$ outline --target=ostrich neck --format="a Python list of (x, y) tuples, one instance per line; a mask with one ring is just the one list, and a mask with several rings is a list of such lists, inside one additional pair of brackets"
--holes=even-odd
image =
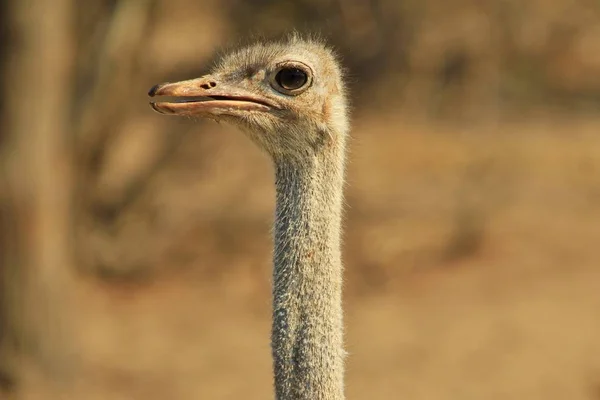
[(274, 270), (272, 347), (274, 361), (276, 400), (340, 400), (344, 399), (343, 370), (344, 352), (341, 290), (342, 286), (342, 270), (340, 244), (343, 174), (343, 148), (332, 147), (302, 163), (276, 162), (276, 189), (277, 193), (274, 235), (275, 244)]

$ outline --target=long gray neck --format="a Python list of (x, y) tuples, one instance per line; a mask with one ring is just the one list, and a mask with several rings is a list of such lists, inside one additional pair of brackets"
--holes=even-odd
[(344, 396), (344, 365), (342, 297), (342, 270), (340, 244), (343, 174), (344, 167), (343, 148), (332, 147), (302, 163), (281, 161), (276, 163), (276, 189), (277, 193), (274, 238), (275, 242), (274, 267), (272, 348), (274, 363), (276, 400), (342, 400)]

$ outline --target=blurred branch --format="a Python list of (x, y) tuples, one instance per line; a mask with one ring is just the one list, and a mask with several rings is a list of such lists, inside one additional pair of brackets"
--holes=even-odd
[(97, 63), (92, 80), (89, 84), (90, 92), (82, 99), (81, 116), (76, 129), (79, 141), (79, 153), (84, 165), (90, 162), (98, 161), (105, 146), (106, 142), (110, 140), (115, 131), (115, 125), (126, 110), (126, 103), (122, 100), (131, 98), (131, 89), (134, 85), (136, 61), (147, 30), (152, 8), (156, 0), (125, 0), (119, 1), (109, 21), (109, 25), (102, 45), (97, 57)]
[(161, 135), (156, 132), (145, 132), (147, 140), (160, 142), (162, 146), (154, 146), (155, 154), (145, 155), (153, 160), (139, 160), (144, 164), (141, 170), (135, 176), (125, 173), (120, 175), (127, 176), (128, 182), (121, 184), (123, 188), (118, 196), (106, 197), (93, 186), (102, 178), (103, 166), (108, 154), (115, 151), (113, 144), (119, 142), (119, 136), (137, 134), (129, 131), (128, 122), (135, 118), (128, 117), (132, 97), (137, 99), (142, 92), (138, 92), (140, 85), (139, 63), (146, 58), (141, 54), (145, 48), (156, 0), (123, 0), (118, 2), (108, 21), (108, 26), (100, 50), (97, 55), (98, 62), (92, 76), (92, 82), (87, 82), (89, 92), (82, 101), (81, 116), (77, 127), (79, 164), (85, 167), (79, 172), (84, 175), (80, 178), (82, 194), (88, 197), (85, 205), (101, 211), (102, 216), (114, 216), (107, 219), (112, 221), (121, 209), (134, 200), (147, 184), (179, 142), (182, 134)]
[[(153, 16), (158, 0), (120, 0), (98, 24), (105, 27), (97, 50), (93, 55), (96, 62), (88, 65), (89, 71), (80, 71), (80, 75), (90, 78), (81, 81), (83, 97), (78, 106), (77, 135), (78, 175), (78, 209), (83, 220), (88, 221), (83, 229), (86, 234), (77, 235), (84, 241), (77, 246), (80, 251), (79, 267), (85, 269), (90, 268), (89, 262), (99, 257), (85, 253), (95, 252), (93, 244), (86, 243), (90, 237), (88, 229), (95, 231), (112, 230), (121, 217), (126, 216), (126, 208), (140, 196), (177, 146), (184, 133), (179, 131), (165, 135), (155, 124), (139, 126), (135, 123), (138, 119), (134, 109), (139, 105), (131, 99), (139, 99), (145, 92), (142, 82), (149, 77), (140, 73), (144, 68), (143, 62), (149, 59), (143, 52), (147, 49), (151, 28), (155, 29)], [(135, 161), (123, 162), (122, 158), (131, 159), (130, 155), (124, 154), (119, 148), (124, 145), (137, 153)], [(111, 249), (105, 249), (101, 252), (112, 254)], [(120, 265), (107, 267), (120, 269)], [(144, 109), (150, 115), (151, 109)]]

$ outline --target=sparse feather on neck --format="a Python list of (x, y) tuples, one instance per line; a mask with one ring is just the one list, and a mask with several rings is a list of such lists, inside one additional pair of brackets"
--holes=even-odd
[(342, 293), (341, 230), (343, 173), (344, 168), (343, 145), (332, 151), (324, 152), (301, 164), (281, 162), (276, 165), (276, 179), (277, 197), (275, 227), (272, 348), (274, 360), (276, 394), (278, 400), (340, 400), (344, 398), (344, 367)]

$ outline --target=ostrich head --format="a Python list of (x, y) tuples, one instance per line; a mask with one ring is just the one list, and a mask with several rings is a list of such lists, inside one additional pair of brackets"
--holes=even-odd
[(158, 112), (164, 114), (194, 116), (228, 122), (240, 127), (255, 142), (275, 159), (285, 158), (300, 159), (312, 156), (326, 148), (343, 142), (348, 128), (344, 90), (341, 71), (333, 52), (317, 41), (301, 39), (294, 36), (283, 42), (259, 43), (240, 49), (224, 56), (208, 75), (199, 78), (173, 83), (158, 84), (150, 90), (149, 96), (170, 96), (172, 101), (151, 102), (151, 106)]

